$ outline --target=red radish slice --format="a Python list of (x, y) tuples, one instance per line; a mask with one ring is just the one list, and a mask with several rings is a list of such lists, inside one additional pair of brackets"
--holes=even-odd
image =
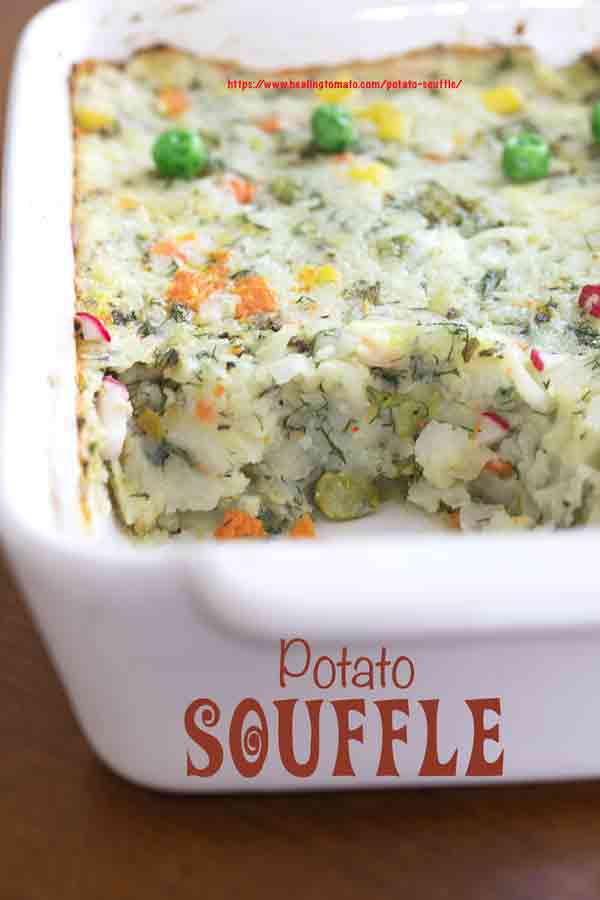
[(492, 411), (486, 411), (481, 414), (477, 436), (478, 442), (485, 445), (492, 445), (502, 439), (510, 429), (510, 425), (503, 417)]
[(103, 456), (109, 460), (116, 460), (120, 456), (127, 432), (127, 423), (133, 411), (129, 399), (127, 386), (112, 376), (105, 376), (97, 402), (98, 414), (105, 431), (105, 440), (103, 450)]
[(507, 432), (510, 428), (510, 423), (505, 419), (498, 414), (493, 411), (488, 410), (481, 414), (488, 419), (496, 424), (502, 430)]
[(531, 362), (535, 369), (540, 372), (544, 371), (545, 366), (542, 357), (540, 353), (537, 349), (532, 349), (530, 355)]
[(128, 399), (129, 395), (127, 386), (122, 382), (110, 375), (106, 375), (103, 379), (103, 384), (113, 386), (119, 389)]
[(112, 337), (104, 325), (97, 317), (85, 312), (77, 312), (74, 319), (79, 323), (84, 340), (110, 342)]
[(600, 285), (586, 285), (581, 288), (578, 300), (578, 305), (590, 315), (600, 319)]

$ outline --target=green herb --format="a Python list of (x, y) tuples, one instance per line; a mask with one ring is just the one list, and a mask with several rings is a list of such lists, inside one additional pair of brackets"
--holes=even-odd
[(480, 342), (476, 337), (466, 339), (462, 352), (462, 358), (465, 363), (468, 363), (479, 346)]
[(389, 257), (402, 258), (405, 254), (407, 250), (412, 243), (412, 239), (408, 235), (402, 234), (392, 236), (380, 239), (376, 241), (376, 249), (380, 258), (385, 258)]
[(368, 384), (366, 388), (367, 395), (370, 403), (376, 407), (376, 412), (371, 421), (372, 422), (381, 416), (383, 411), (402, 405), (406, 402), (406, 396), (391, 392), (381, 391)]
[(323, 436), (326, 440), (332, 452), (340, 459), (343, 464), (346, 464), (346, 458), (344, 454), (340, 448), (333, 442), (330, 436), (323, 426), (319, 425), (317, 429)]
[(169, 318), (178, 323), (191, 321), (192, 315), (192, 311), (183, 304), (173, 303), (171, 306), (169, 314)]
[(485, 273), (480, 282), (479, 287), (479, 293), (482, 300), (486, 300), (491, 299), (506, 277), (506, 269), (490, 269)]
[(318, 234), (318, 227), (314, 221), (308, 219), (297, 223), (291, 228), (291, 234), (295, 236), (301, 236), (310, 239), (315, 239)]
[(198, 129), (199, 133), (203, 140), (207, 145), (207, 146), (215, 148), (220, 146), (222, 142), (220, 135), (216, 131), (207, 129)]
[(312, 343), (298, 336), (294, 336), (289, 341), (287, 347), (297, 353), (303, 354), (307, 354), (311, 353)]
[(150, 336), (156, 334), (158, 330), (157, 326), (153, 325), (149, 320), (145, 320), (139, 325), (137, 333), (141, 338), (145, 338)]
[(512, 50), (508, 47), (504, 52), (502, 56), (495, 66), (495, 71), (498, 73), (508, 71), (515, 67), (515, 63), (514, 56)]
[(431, 180), (419, 193), (416, 200), (416, 209), (427, 219), (429, 227), (444, 224), (460, 228), (462, 234), (466, 237), (471, 237), (483, 231), (493, 228), (500, 227), (503, 223), (491, 217), (481, 206), (479, 201), (454, 194), (437, 182)]
[(300, 197), (302, 193), (302, 187), (297, 181), (290, 177), (286, 176), (278, 176), (271, 181), (270, 187), (270, 191), (277, 201), (284, 205), (293, 205)]
[(187, 451), (165, 440), (153, 444), (146, 442), (144, 446), (144, 452), (146, 456), (152, 464), (163, 467), (168, 459), (172, 456), (178, 457), (189, 466), (195, 468), (195, 461)]
[(114, 324), (118, 326), (124, 326), (136, 320), (136, 315), (135, 311), (125, 313), (118, 309), (113, 309), (111, 312), (111, 317)]
[(157, 350), (154, 355), (155, 367), (162, 371), (168, 368), (173, 368), (177, 366), (180, 358), (179, 353), (175, 348), (170, 348), (165, 351)]
[(588, 349), (600, 349), (600, 333), (585, 325), (577, 325), (575, 326), (569, 325), (568, 328), (575, 336), (579, 345)]
[(534, 322), (538, 325), (544, 324), (551, 320), (554, 311), (557, 307), (557, 304), (553, 301), (549, 301), (549, 302), (538, 308), (534, 317)]
[(363, 279), (360, 279), (350, 284), (343, 292), (342, 295), (345, 299), (357, 299), (371, 303), (375, 305), (379, 304), (381, 292), (381, 282), (377, 282), (371, 283)]

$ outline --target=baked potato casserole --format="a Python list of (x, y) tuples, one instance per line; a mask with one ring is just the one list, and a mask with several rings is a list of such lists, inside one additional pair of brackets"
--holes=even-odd
[[(262, 77), (165, 47), (138, 53), (124, 65), (90, 61), (77, 66), (72, 81), (76, 166), (74, 217), (80, 405), (78, 410), (83, 506), (105, 484), (122, 525), (136, 536), (189, 532), (223, 538), (282, 534), (313, 536), (320, 517), (341, 521), (372, 514), (383, 501), (409, 503), (461, 530), (568, 527), (600, 518), (600, 181), (600, 73), (593, 53), (561, 71), (549, 69), (528, 49), (437, 48), (378, 63), (266, 76), (272, 86), (240, 91), (230, 83)], [(355, 80), (386, 80), (396, 88), (351, 87)], [(315, 80), (318, 87), (290, 88), (289, 77)], [(461, 83), (455, 90), (439, 86), (441, 76)], [(401, 87), (410, 77), (426, 84), (415, 90)]]

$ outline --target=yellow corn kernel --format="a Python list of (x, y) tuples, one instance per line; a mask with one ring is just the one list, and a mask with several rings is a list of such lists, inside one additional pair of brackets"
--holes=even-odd
[(159, 441), (162, 439), (163, 433), (161, 418), (157, 413), (146, 407), (137, 419), (137, 425), (143, 433), (153, 438), (154, 440)]
[(315, 93), (320, 100), (325, 103), (338, 103), (342, 102), (350, 96), (352, 95), (353, 91), (350, 87), (339, 87), (335, 88), (329, 88), (315, 89)]
[(482, 101), (487, 110), (502, 115), (509, 115), (518, 112), (523, 108), (524, 102), (522, 95), (517, 89), (511, 86), (499, 86), (486, 91), (482, 95)]
[(365, 165), (356, 165), (347, 170), (350, 177), (358, 181), (368, 182), (377, 187), (385, 185), (388, 178), (388, 169), (384, 164), (376, 162), (372, 162)]
[(383, 141), (406, 141), (410, 132), (411, 118), (387, 101), (381, 101), (372, 104), (357, 113), (358, 117), (370, 120), (375, 126), (377, 136)]
[(188, 231), (184, 233), (175, 237), (175, 241), (178, 243), (185, 243), (195, 241), (197, 238), (197, 232), (193, 231)]
[(115, 124), (114, 118), (108, 114), (88, 107), (80, 107), (75, 112), (75, 121), (77, 126), (82, 130), (89, 133), (98, 132), (113, 128)]
[(298, 282), (301, 290), (310, 291), (313, 287), (337, 282), (340, 277), (339, 273), (334, 266), (327, 264), (318, 267), (312, 266), (305, 266), (298, 274)]
[(139, 201), (134, 198), (130, 196), (122, 196), (119, 201), (119, 205), (121, 209), (129, 211), (138, 209), (140, 205)]

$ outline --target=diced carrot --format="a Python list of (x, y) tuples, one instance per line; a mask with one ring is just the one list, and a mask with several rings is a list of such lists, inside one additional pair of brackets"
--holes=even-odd
[(233, 175), (226, 178), (226, 183), (229, 188), (234, 194), (239, 204), (248, 204), (252, 202), (255, 194), (255, 187), (253, 183), (237, 175)]
[(281, 118), (275, 113), (270, 116), (261, 119), (256, 122), (257, 126), (264, 132), (268, 134), (272, 134), (282, 130)]
[(205, 400), (199, 400), (196, 405), (196, 417), (207, 424), (215, 424), (217, 417), (217, 412), (213, 404)]
[(423, 154), (424, 158), (430, 161), (440, 164), (448, 162), (448, 157), (435, 153), (431, 152)]
[(348, 152), (342, 152), (334, 155), (333, 160), (335, 163), (340, 164), (349, 162), (353, 159), (353, 155)]
[(227, 274), (227, 264), (230, 258), (230, 252), (226, 250), (221, 250), (217, 251), (213, 251), (210, 255), (211, 268), (215, 273), (223, 276), (224, 278)]
[(213, 392), (215, 397), (218, 398), (222, 397), (225, 393), (225, 389), (223, 385), (221, 384), (217, 384), (219, 385), (216, 385)]
[(289, 536), (293, 538), (312, 538), (316, 537), (316, 531), (314, 522), (309, 514), (305, 514), (297, 520), (289, 531)]
[(484, 469), (501, 478), (508, 478), (512, 476), (513, 472), (513, 467), (510, 462), (499, 459), (492, 459), (485, 464)]
[(178, 118), (186, 112), (191, 107), (191, 102), (188, 96), (183, 90), (176, 88), (163, 88), (159, 93), (159, 99), (161, 108), (165, 115), (174, 119)]
[(266, 535), (264, 528), (260, 520), (241, 510), (233, 509), (225, 511), (223, 524), (215, 530), (214, 535), (217, 539), (233, 539), (247, 537), (265, 537)]
[(175, 242), (170, 240), (162, 240), (153, 245), (150, 249), (150, 251), (153, 255), (170, 257), (178, 259), (183, 262), (187, 261), (186, 255), (180, 250)]
[(461, 530), (460, 514), (460, 510), (455, 510), (447, 514), (448, 525), (453, 529), (456, 530)]
[(277, 308), (276, 298), (268, 283), (260, 276), (249, 275), (236, 280), (233, 290), (240, 298), (235, 311), (235, 318), (242, 319), (261, 313), (267, 313), (274, 312)]
[(212, 271), (209, 267), (207, 271), (200, 273), (178, 270), (166, 296), (169, 301), (183, 304), (196, 311), (212, 294), (225, 288), (225, 282), (218, 272)]

